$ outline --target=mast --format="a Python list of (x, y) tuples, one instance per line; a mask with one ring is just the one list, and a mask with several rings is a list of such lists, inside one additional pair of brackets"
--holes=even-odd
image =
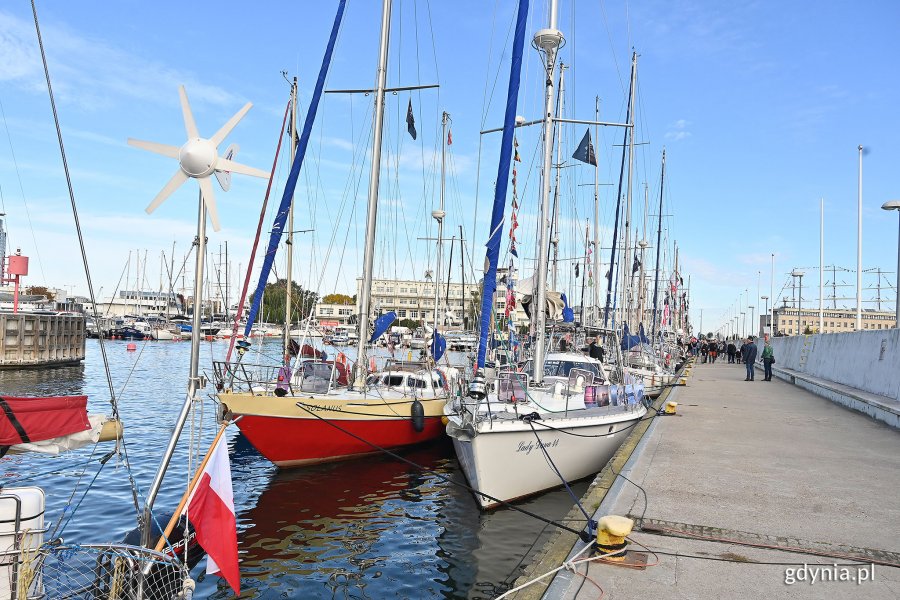
[[(561, 144), (562, 122), (557, 125), (558, 131), (556, 149), (555, 182), (554, 188), (552, 234), (551, 243), (553, 250), (551, 281), (551, 287), (555, 292), (558, 288), (558, 262), (559, 240), (559, 217), (560, 207), (559, 202), (560, 192), (559, 188), (560, 184), (560, 174), (562, 161), (561, 156)], [(562, 116), (564, 109), (564, 72), (567, 67), (560, 61), (559, 86), (559, 94), (557, 98), (557, 114)]]
[(141, 527), (141, 546), (150, 547), (152, 527), (152, 508), (161, 486), (189, 412), (197, 398), (197, 392), (200, 388), (199, 361), (201, 334), (201, 312), (199, 308), (202, 304), (204, 263), (206, 254), (206, 205), (201, 191), (200, 194), (197, 234), (194, 243), (197, 247), (195, 266), (194, 287), (194, 306), (192, 321), (190, 363), (187, 394), (154, 479), (146, 496)]
[(432, 337), (432, 343), (431, 350), (433, 355), (437, 345), (437, 340), (439, 321), (439, 308), (440, 282), (442, 266), (442, 236), (443, 220), (446, 214), (444, 210), (445, 200), (445, 184), (447, 125), (449, 115), (445, 110), (442, 115), (441, 173), (439, 201), (439, 209), (432, 212), (432, 216), (437, 222), (437, 239), (436, 266), (434, 278), (435, 294), (434, 317), (434, 331)]
[(663, 196), (665, 172), (665, 168), (666, 152), (663, 148), (662, 159), (659, 209), (658, 214), (658, 225), (654, 282), (653, 305), (653, 322), (652, 327), (653, 343), (655, 343), (657, 338), (657, 328), (658, 318), (657, 314), (658, 306), (658, 295), (659, 275), (661, 244), (661, 226), (663, 210)]
[(548, 264), (548, 225), (550, 175), (552, 160), (554, 95), (553, 78), (557, 51), (565, 41), (557, 26), (558, 0), (551, 0), (549, 8), (549, 28), (538, 31), (533, 38), (533, 46), (544, 51), (544, 64), (546, 69), (545, 92), (545, 106), (543, 122), (543, 157), (541, 207), (539, 217), (539, 234), (537, 247), (538, 259), (536, 278), (537, 293), (534, 311), (535, 336), (534, 351), (534, 368), (533, 381), (537, 384), (542, 384), (544, 365), (546, 313), (546, 291)]
[(461, 312), (462, 310), (461, 321), (463, 326), (463, 330), (467, 330), (466, 311), (465, 277), (465, 259), (463, 235), (462, 225), (459, 225), (460, 235), (460, 259), (461, 281)]
[[(632, 266), (631, 255), (631, 237), (630, 239), (633, 189), (632, 185), (634, 158), (634, 126), (635, 116), (634, 111), (635, 93), (631, 93), (629, 110), (630, 118), (631, 132), (629, 136), (626, 205), (624, 216), (624, 252), (623, 261), (619, 268), (623, 274), (622, 305), (623, 315), (622, 324), (629, 323), (631, 306), (630, 287)], [(637, 53), (633, 52), (632, 59), (631, 82), (631, 89), (635, 91), (636, 87)]]
[[(593, 287), (593, 324), (596, 326), (599, 320), (600, 288), (599, 282), (600, 272), (600, 251), (599, 204), (599, 161), (596, 162), (594, 176), (594, 196), (593, 255), (593, 274), (594, 278)], [(599, 121), (599, 96), (595, 96), (595, 121)], [(595, 125), (595, 138), (599, 145), (599, 125)]]
[(392, 0), (383, 0), (379, 54), (378, 64), (376, 74), (374, 118), (374, 129), (368, 199), (362, 282), (360, 293), (359, 336), (354, 386), (360, 387), (364, 385), (366, 373), (366, 345), (368, 341), (371, 306), (371, 289), (372, 285), (378, 200), (384, 112), (384, 91), (386, 83)]
[[(292, 196), (289, 204), (287, 223), (286, 258), (286, 274), (285, 309), (285, 318), (283, 336), (283, 356), (289, 355), (292, 305), (292, 280), (294, 217), (294, 205)], [(297, 109), (296, 105), (297, 95), (297, 77), (294, 76), (291, 86), (291, 103), (290, 130), (291, 134), (290, 153), (290, 160), (293, 165), (298, 140), (296, 130), (297, 118)]]
[(645, 294), (646, 290), (644, 271), (645, 271), (645, 250), (648, 245), (647, 238), (647, 224), (649, 209), (649, 188), (646, 182), (644, 182), (645, 195), (644, 202), (643, 229), (641, 240), (636, 243), (640, 249), (639, 269), (638, 308), (637, 312), (639, 325), (643, 323), (646, 300)]

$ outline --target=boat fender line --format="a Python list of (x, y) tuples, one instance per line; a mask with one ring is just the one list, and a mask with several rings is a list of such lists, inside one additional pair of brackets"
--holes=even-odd
[(308, 408), (303, 403), (299, 402), (295, 406), (306, 411), (312, 417), (355, 439), (364, 443), (376, 450), (399, 461), (409, 465), (419, 470), (430, 474), (447, 484), (462, 488), (473, 494), (477, 494), (496, 502), (503, 507), (520, 513), (577, 536), (585, 543), (591, 543), (595, 537), (590, 533), (596, 529), (596, 522), (590, 519), (588, 520), (589, 531), (577, 530), (565, 524), (554, 521), (511, 503), (482, 492), (463, 482), (452, 479), (442, 473), (419, 464), (374, 443), (350, 431), (329, 419)]
[(519, 417), (523, 422), (530, 423), (534, 421), (540, 421), (542, 416), (537, 412), (532, 412), (527, 414), (522, 415)]
[(417, 433), (421, 433), (425, 427), (425, 421), (424, 408), (421, 402), (416, 398), (411, 405), (411, 416), (413, 428)]

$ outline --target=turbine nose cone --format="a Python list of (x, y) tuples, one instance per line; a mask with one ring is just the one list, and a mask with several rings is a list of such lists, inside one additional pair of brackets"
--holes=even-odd
[(186, 142), (179, 152), (179, 162), (182, 170), (188, 175), (195, 178), (208, 176), (214, 172), (217, 159), (217, 152), (215, 146), (208, 140), (200, 138), (196, 138)]

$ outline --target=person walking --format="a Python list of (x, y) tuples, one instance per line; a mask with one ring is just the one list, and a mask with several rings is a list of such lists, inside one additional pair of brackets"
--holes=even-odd
[(737, 350), (736, 346), (733, 339), (728, 342), (727, 346), (728, 364), (735, 364), (735, 357)]
[(770, 344), (770, 341), (767, 339), (762, 353), (762, 357), (764, 369), (764, 381), (772, 381), (772, 365), (775, 361), (774, 355), (774, 351)]
[(741, 347), (741, 355), (746, 367), (746, 371), (747, 375), (744, 381), (754, 381), (754, 363), (756, 358), (757, 352), (756, 344), (753, 343), (753, 337), (751, 336), (747, 338), (747, 340)]

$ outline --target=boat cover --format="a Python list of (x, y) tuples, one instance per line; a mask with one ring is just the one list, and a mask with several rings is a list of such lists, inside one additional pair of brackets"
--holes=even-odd
[(33, 397), (20, 397), (2, 396), (0, 400), (0, 446), (10, 446), (22, 443), (36, 442), (61, 437), (87, 430), (92, 427), (87, 415), (87, 396)]

